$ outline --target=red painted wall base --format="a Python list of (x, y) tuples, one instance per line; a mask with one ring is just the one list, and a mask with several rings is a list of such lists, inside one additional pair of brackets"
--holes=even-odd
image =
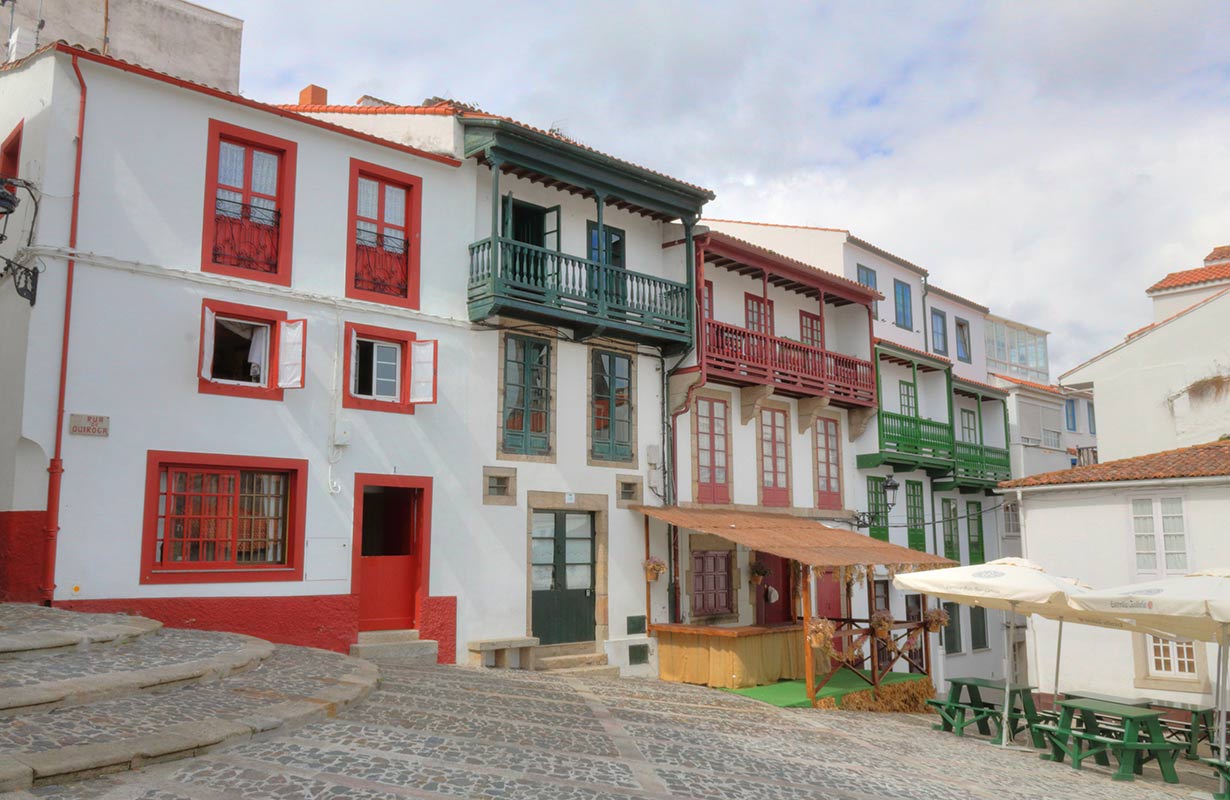
[(37, 602), (41, 599), (39, 589), (44, 563), (44, 528), (46, 520), (46, 511), (0, 511), (0, 602)]
[(250, 635), (277, 643), (321, 648), (346, 653), (357, 639), (358, 599), (354, 594), (340, 595), (202, 598), (162, 598), (75, 600), (56, 601), (55, 606), (71, 610), (89, 612), (125, 612), (161, 621), (168, 627), (223, 631)]
[(456, 664), (456, 628), (457, 598), (453, 596), (429, 596), (420, 598), (418, 627), (420, 639), (433, 640), (438, 643), (438, 664)]

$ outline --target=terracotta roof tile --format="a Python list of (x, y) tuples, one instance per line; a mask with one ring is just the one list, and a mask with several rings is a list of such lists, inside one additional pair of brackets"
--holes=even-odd
[(995, 377), (1012, 383), (1042, 391), (1055, 394), (1062, 394), (1062, 390), (1058, 386), (1043, 384), (1021, 378), (995, 373), (990, 373)]
[(927, 289), (928, 293), (934, 293), (953, 301), (960, 302), (984, 313), (989, 313), (989, 308), (983, 305), (937, 286), (933, 284), (928, 284)]
[(441, 99), (422, 105), (308, 105), (286, 104), (277, 107), (299, 113), (329, 113), (455, 116), (461, 118), (499, 120), (580, 148), (587, 151), (669, 180), (707, 194), (712, 198), (715, 194), (710, 190), (638, 164), (605, 153), (555, 131), (541, 129), (508, 117), (486, 112), (476, 106), (451, 100)]
[(1230, 438), (1172, 450), (1041, 474), (1000, 483), (999, 488), (1009, 488), (1109, 482), (1152, 480), (1197, 477), (1230, 476)]
[(1147, 289), (1147, 294), (1170, 289), (1182, 288), (1205, 283), (1230, 280), (1230, 262), (1203, 266), (1197, 268), (1169, 273), (1162, 279)]
[(876, 345), (884, 345), (888, 347), (921, 356), (931, 360), (951, 365), (953, 362), (949, 359), (943, 356), (910, 347), (894, 341), (876, 337), (874, 341)]
[(816, 273), (818, 277), (836, 286), (845, 288), (869, 300), (884, 300), (885, 296), (878, 291), (837, 274), (782, 254), (762, 246), (719, 231), (711, 231), (701, 236), (709, 237), (712, 241), (720, 243), (724, 241), (759, 252), (771, 259), (798, 269)]
[(1214, 262), (1230, 260), (1230, 245), (1216, 246), (1204, 260), (1206, 264)]
[(968, 378), (964, 378), (954, 374), (953, 378), (954, 382), (967, 386), (990, 391), (998, 395), (1004, 395), (1008, 392), (1004, 387), (1000, 387), (974, 380)]
[(829, 232), (850, 233), (847, 229), (828, 227), (811, 226), (780, 223), (773, 223), (742, 220), (711, 218), (703, 218), (700, 223), (710, 222), (749, 225), (761, 227), (788, 228), (793, 229), (824, 231)]

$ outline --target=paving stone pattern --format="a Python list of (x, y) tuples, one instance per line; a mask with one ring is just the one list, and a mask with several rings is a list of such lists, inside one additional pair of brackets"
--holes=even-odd
[[(39, 788), (12, 795), (13, 800), (32, 797), (101, 800), (182, 800), (331, 798), (499, 798), (507, 800), (605, 800), (609, 798), (702, 798), (706, 800), (1027, 800), (1042, 799), (1136, 800), (1189, 797), (1203, 787), (1162, 785), (1154, 775), (1131, 783), (1114, 783), (1105, 769), (1087, 767), (1081, 771), (1039, 760), (1036, 752), (1003, 751), (984, 741), (932, 732), (927, 716), (781, 710), (727, 693), (648, 680), (608, 680), (456, 667), (382, 665), (383, 687), (337, 717), (270, 739), (241, 744), (193, 759), (62, 786)], [(272, 685), (280, 662), (301, 655), (294, 649), (282, 649), (253, 675)], [(168, 697), (167, 717), (204, 712), (205, 705)], [(237, 709), (228, 699), (221, 714)]]

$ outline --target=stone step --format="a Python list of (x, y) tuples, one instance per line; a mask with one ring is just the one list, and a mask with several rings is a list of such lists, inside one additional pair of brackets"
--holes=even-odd
[(46, 651), (70, 652), (75, 648), (119, 643), (156, 632), (162, 628), (162, 623), (141, 617), (122, 614), (100, 614), (73, 612), (39, 605), (19, 603), (0, 603), (0, 655), (15, 656), (26, 654), (40, 654)]
[(142, 691), (165, 689), (186, 683), (212, 681), (253, 667), (273, 654), (274, 646), (263, 640), (241, 635), (189, 630), (167, 630), (160, 634), (137, 637), (103, 647), (85, 645), (65, 651), (61, 648), (22, 652), (19, 656), (0, 654), (0, 718), (57, 706), (72, 705)]
[(536, 658), (535, 663), (535, 670), (561, 670), (573, 668), (603, 666), (608, 665), (608, 659), (606, 653), (588, 653), (584, 654), (565, 655)]
[(366, 644), (399, 643), (419, 640), (419, 634), (418, 630), (388, 630), (359, 632), (358, 637), (358, 644)]
[(399, 642), (358, 643), (350, 646), (350, 656), (378, 661), (386, 660), (404, 663), (436, 663), (438, 656), (438, 645), (437, 641), (416, 639)]
[(272, 655), (256, 668), (206, 684), (197, 683), (161, 692), (149, 692), (93, 701), (83, 705), (20, 714), (0, 724), (0, 792), (71, 781), (197, 755), (232, 743), (273, 735), (307, 723), (335, 716), (340, 710), (366, 697), (377, 685), (379, 673), (376, 665), (340, 654), (310, 648), (277, 646)]
[(537, 659), (567, 655), (591, 654), (599, 652), (598, 643), (592, 641), (547, 645), (539, 645), (534, 648), (534, 654)]
[(620, 679), (620, 667), (613, 665), (592, 665), (586, 666), (554, 669), (550, 671), (550, 676), (567, 677), (574, 677), (600, 679)]

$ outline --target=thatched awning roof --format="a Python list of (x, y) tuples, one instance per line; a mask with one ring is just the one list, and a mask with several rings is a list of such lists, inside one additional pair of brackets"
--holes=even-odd
[(901, 572), (958, 565), (949, 559), (882, 541), (860, 533), (826, 526), (816, 521), (789, 515), (718, 509), (688, 509), (675, 506), (642, 506), (633, 509), (672, 525), (714, 535), (749, 548), (791, 559), (822, 570), (882, 566)]

